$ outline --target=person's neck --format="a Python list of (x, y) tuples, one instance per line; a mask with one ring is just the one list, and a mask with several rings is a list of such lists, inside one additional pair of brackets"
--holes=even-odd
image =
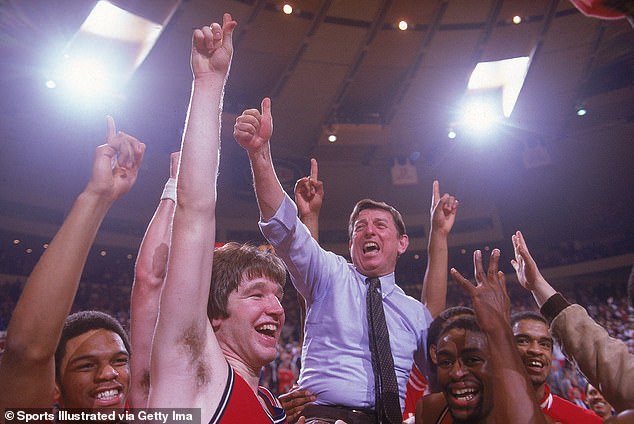
[(246, 382), (253, 391), (257, 395), (260, 376), (261, 368), (255, 369), (251, 367), (246, 364), (241, 360), (232, 356), (225, 354), (227, 360), (236, 373), (238, 373)]
[(546, 383), (542, 383), (540, 384), (535, 384), (533, 385), (535, 390), (536, 396), (536, 397), (540, 403), (541, 403), (544, 396), (546, 392), (545, 385), (546, 387)]

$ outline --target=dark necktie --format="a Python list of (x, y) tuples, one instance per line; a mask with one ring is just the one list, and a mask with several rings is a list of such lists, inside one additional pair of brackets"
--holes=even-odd
[(379, 278), (367, 278), (368, 287), (367, 302), (368, 330), (372, 364), (375, 379), (376, 411), (380, 423), (402, 424), (402, 415), (400, 404), (399, 390), (396, 378), (394, 363), (389, 340), (389, 335), (385, 319)]

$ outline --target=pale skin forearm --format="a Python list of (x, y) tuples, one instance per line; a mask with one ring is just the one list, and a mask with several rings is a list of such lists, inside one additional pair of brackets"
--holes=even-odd
[(445, 309), (446, 305), (447, 284), (448, 276), (448, 234), (441, 231), (432, 230), (429, 237), (428, 250), (428, 261), (424, 279), (421, 297), (421, 302), (427, 306), (433, 318)]
[(271, 219), (281, 204), (284, 197), (284, 192), (275, 172), (271, 156), (269, 144), (257, 152), (249, 154), (249, 158), (253, 175), (254, 187), (261, 217), (265, 221)]
[(163, 285), (168, 259), (171, 231), (171, 225), (176, 202), (170, 199), (162, 199), (149, 225), (139, 250), (139, 255), (135, 268), (135, 278), (131, 294), (131, 305), (130, 338), (134, 354), (131, 358), (131, 387), (129, 395), (129, 402), (132, 407), (141, 408), (146, 406), (149, 389), (149, 374), (152, 340), (158, 314), (161, 290)]

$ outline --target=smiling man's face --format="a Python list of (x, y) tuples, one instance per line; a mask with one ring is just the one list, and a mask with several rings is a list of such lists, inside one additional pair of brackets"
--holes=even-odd
[(488, 416), (492, 406), (490, 375), (490, 356), (486, 336), (482, 333), (460, 328), (452, 328), (439, 337), (434, 358), (437, 368), (438, 380), (446, 399), (449, 410), (455, 422), (460, 423), (468, 423), (479, 422)]
[(537, 388), (545, 384), (550, 373), (552, 363), (553, 345), (553, 340), (545, 323), (531, 319), (523, 319), (513, 324), (513, 332), (518, 350), (532, 384)]
[(354, 265), (359, 272), (368, 277), (379, 277), (394, 272), (398, 256), (405, 252), (408, 246), (408, 235), (400, 235), (392, 216), (388, 211), (380, 209), (365, 209), (360, 212), (353, 224), (351, 238), (349, 244), (350, 254)]
[(120, 336), (114, 332), (106, 329), (94, 329), (68, 340), (65, 352), (60, 364), (60, 372), (58, 390), (58, 400), (64, 408), (92, 409), (97, 408), (124, 408), (129, 388), (129, 354)]

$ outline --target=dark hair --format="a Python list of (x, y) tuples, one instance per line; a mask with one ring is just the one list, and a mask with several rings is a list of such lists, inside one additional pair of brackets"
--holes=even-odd
[(429, 360), (429, 347), (436, 344), (441, 331), (448, 321), (457, 316), (462, 315), (467, 315), (469, 316), (474, 315), (473, 309), (465, 306), (454, 306), (456, 307), (451, 307), (444, 310), (433, 320), (429, 327), (427, 336), (428, 358)]
[(59, 342), (55, 354), (55, 372), (56, 378), (60, 378), (60, 367), (62, 359), (66, 352), (66, 347), (69, 340), (92, 330), (103, 329), (113, 332), (120, 336), (128, 353), (131, 354), (131, 346), (126, 332), (120, 322), (110, 315), (100, 311), (88, 310), (71, 314), (66, 318)]
[(532, 311), (520, 311), (522, 312), (517, 312), (511, 315), (510, 322), (512, 328), (518, 321), (529, 320), (538, 321), (544, 323), (548, 329), (549, 328), (549, 324), (545, 317), (544, 317), (539, 313)]
[(433, 320), (428, 329), (426, 343), (427, 351), (425, 352), (427, 360), (428, 374), (428, 381), (431, 392), (437, 392), (441, 390), (437, 380), (437, 367), (433, 362), (431, 356), (431, 345), (436, 346), (439, 337), (444, 327), (450, 322), (455, 319), (460, 319), (462, 315), (467, 316), (474, 316), (474, 312), (473, 309), (465, 306), (455, 306), (444, 310)]
[(257, 247), (253, 245), (230, 242), (214, 250), (211, 284), (207, 307), (207, 314), (209, 319), (229, 317), (227, 306), (229, 294), (237, 289), (243, 277), (251, 278), (266, 277), (283, 287), (286, 281), (286, 269), (282, 260), (273, 253), (271, 249), (264, 247)]
[(361, 211), (368, 209), (377, 209), (384, 210), (390, 213), (396, 226), (400, 236), (406, 234), (406, 227), (400, 212), (393, 207), (384, 202), (380, 202), (370, 199), (364, 199), (357, 202), (349, 218), (349, 237), (351, 240), (354, 228), (354, 224), (358, 217)]
[(450, 331), (454, 329), (462, 329), (479, 333), (483, 333), (476, 319), (475, 315), (472, 316), (465, 316), (449, 321), (446, 326), (443, 327), (439, 334), (438, 339), (442, 336), (446, 334)]

